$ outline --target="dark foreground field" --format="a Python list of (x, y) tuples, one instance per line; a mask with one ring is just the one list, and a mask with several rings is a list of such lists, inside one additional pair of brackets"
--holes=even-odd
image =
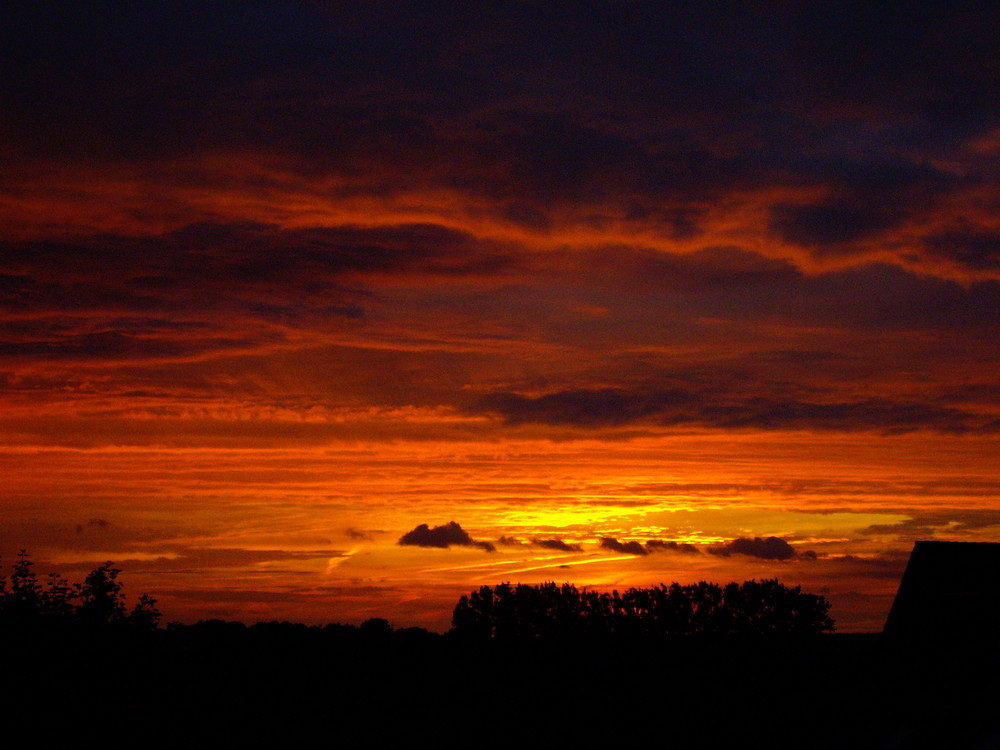
[(799, 639), (756, 637), (689, 637), (643, 642), (462, 642), (416, 630), (366, 632), (351, 628), (310, 628), (278, 624), (248, 627), (219, 622), (152, 633), (8, 635), (4, 650), (2, 713), (7, 738), (23, 727), (34, 746), (68, 737), (77, 743), (92, 739), (108, 747), (230, 747), (240, 745), (275, 747), (465, 747), (554, 746), (834, 748), (1000, 748), (998, 652), (994, 645), (905, 643), (874, 635), (823, 635)]

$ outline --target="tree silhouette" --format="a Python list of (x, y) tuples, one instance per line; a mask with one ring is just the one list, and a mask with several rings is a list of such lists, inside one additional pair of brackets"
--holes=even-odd
[(12, 628), (41, 627), (48, 626), (98, 628), (113, 626), (142, 630), (156, 629), (161, 616), (154, 598), (146, 594), (141, 595), (131, 611), (127, 610), (121, 582), (117, 579), (121, 572), (109, 561), (92, 570), (81, 583), (72, 584), (56, 573), (50, 573), (44, 586), (40, 582), (27, 552), (21, 549), (9, 577), (0, 576), (0, 625)]
[(623, 592), (579, 591), (574, 585), (549, 582), (536, 585), (502, 583), (494, 587), (484, 586), (459, 600), (453, 612), (452, 632), (461, 637), (510, 639), (579, 636), (602, 636), (641, 637), (704, 634), (759, 634), (774, 633), (803, 634), (833, 631), (835, 625), (828, 614), (830, 605), (823, 597), (801, 592), (801, 587), (788, 588), (775, 579), (754, 580), (722, 586), (704, 581), (685, 586), (676, 583), (648, 588), (631, 588)]
[(6, 585), (8, 581), (4, 581), (2, 607), (0, 611), (6, 621), (19, 625), (29, 623), (43, 613), (43, 605), (42, 588), (33, 569), (34, 563), (29, 559), (26, 551), (22, 549), (18, 554), (18, 560), (14, 563), (9, 580), (9, 590)]
[(111, 561), (104, 563), (89, 573), (78, 589), (78, 615), (85, 624), (97, 624), (120, 623), (125, 619), (125, 606), (121, 592), (122, 585), (117, 579), (121, 571), (113, 567)]
[(156, 605), (156, 599), (144, 592), (140, 597), (128, 616), (128, 624), (134, 628), (140, 630), (147, 631), (156, 629), (161, 618), (161, 613)]

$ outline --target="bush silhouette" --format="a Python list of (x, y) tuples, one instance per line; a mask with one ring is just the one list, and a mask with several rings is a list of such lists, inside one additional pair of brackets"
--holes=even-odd
[(494, 587), (484, 586), (460, 599), (453, 612), (452, 632), (461, 637), (506, 639), (604, 635), (641, 637), (698, 634), (805, 634), (834, 631), (834, 624), (828, 613), (830, 605), (823, 597), (801, 592), (801, 587), (788, 588), (775, 579), (721, 585), (704, 582), (683, 586), (678, 583), (610, 592), (581, 591), (571, 584), (556, 585), (553, 581), (535, 585), (502, 583)]

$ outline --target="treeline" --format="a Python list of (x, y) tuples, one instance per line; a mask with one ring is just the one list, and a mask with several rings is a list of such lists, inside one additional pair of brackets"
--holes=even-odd
[(823, 597), (802, 592), (800, 587), (788, 588), (775, 579), (721, 585), (704, 582), (688, 585), (672, 584), (610, 593), (578, 589), (570, 584), (558, 585), (552, 582), (535, 585), (503, 583), (494, 587), (484, 586), (467, 596), (462, 596), (453, 613), (452, 632), (458, 636), (475, 639), (510, 639), (620, 636), (625, 637), (648, 637), (697, 634), (813, 634), (834, 631), (834, 622), (829, 616), (830, 605)]
[[(460, 599), (453, 610), (451, 635), (461, 640), (510, 640), (594, 637), (637, 638), (700, 634), (814, 634), (834, 631), (834, 623), (829, 614), (830, 604), (821, 596), (805, 593), (798, 586), (790, 588), (773, 579), (721, 585), (704, 582), (688, 585), (674, 584), (609, 592), (582, 590), (571, 584), (544, 583), (536, 585), (502, 583), (493, 587), (483, 586)], [(121, 571), (108, 561), (89, 572), (82, 583), (71, 583), (55, 572), (40, 580), (26, 551), (21, 551), (8, 577), (0, 569), (0, 627), (4, 629), (113, 629), (139, 631), (156, 631), (161, 617), (155, 599), (145, 593), (128, 609), (118, 577)], [(357, 627), (335, 624), (309, 630), (343, 638), (354, 632), (368, 640), (396, 634), (411, 641), (427, 631), (417, 628), (395, 631), (387, 620), (375, 617)], [(246, 627), (241, 624), (210, 621), (197, 625), (191, 632), (239, 637)], [(288, 623), (263, 624), (253, 632), (303, 636), (307, 626)]]
[(9, 576), (0, 573), (0, 627), (11, 630), (32, 630), (103, 629), (114, 628), (146, 631), (156, 629), (161, 617), (154, 598), (143, 593), (130, 610), (127, 606), (118, 576), (122, 572), (109, 561), (89, 572), (82, 583), (72, 583), (56, 573), (50, 573), (44, 580), (40, 579), (26, 551), (21, 550)]
[(6, 647), (0, 677), (5, 736), (24, 737), (41, 747), (141, 738), (156, 745), (319, 747), (335, 736), (349, 746), (411, 745), (424, 735), (443, 745), (510, 743), (498, 716), (532, 716), (532, 740), (544, 746), (651, 744), (706, 748), (756, 747), (879, 750), (883, 748), (996, 748), (997, 684), (987, 678), (1000, 670), (1000, 652), (992, 642), (905, 642), (865, 633), (802, 638), (681, 637), (649, 638), (640, 636), (680, 633), (822, 633), (833, 629), (825, 599), (768, 580), (726, 585), (671, 585), (604, 593), (558, 584), (484, 586), (462, 598), (454, 610), (454, 627), (449, 635), (393, 626), (377, 617), (358, 625), (203, 621), (192, 625), (156, 627), (155, 604), (148, 597), (126, 608), (117, 569), (107, 562), (75, 585), (54, 576), (36, 576), (25, 554), (0, 573), (0, 626), (18, 622), (25, 630), (0, 629)]

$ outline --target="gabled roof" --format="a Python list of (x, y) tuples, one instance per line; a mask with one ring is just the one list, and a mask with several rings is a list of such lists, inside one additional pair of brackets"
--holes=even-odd
[(916, 541), (883, 631), (887, 634), (902, 636), (914, 635), (940, 637), (965, 636), (995, 636), (1000, 628), (1000, 543), (979, 543)]

